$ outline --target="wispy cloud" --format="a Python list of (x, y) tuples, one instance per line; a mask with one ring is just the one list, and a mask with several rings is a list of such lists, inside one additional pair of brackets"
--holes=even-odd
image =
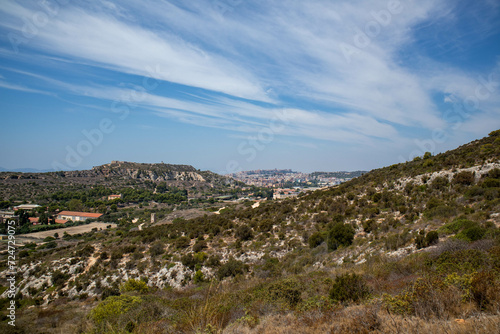
[[(28, 46), (55, 62), (103, 68), (114, 72), (151, 77), (185, 86), (187, 91), (182, 95), (147, 92), (137, 105), (157, 115), (200, 126), (220, 128), (239, 133), (254, 133), (267, 126), (276, 113), (284, 111), (290, 116), (286, 131), (280, 135), (374, 145), (374, 141), (400, 143), (406, 140), (405, 130), (409, 128), (423, 132), (449, 127), (435, 95), (445, 95), (448, 101), (463, 100), (473, 92), (477, 84), (476, 73), (431, 58), (418, 47), (429, 47), (437, 41), (421, 39), (419, 34), (455, 24), (464, 18), (464, 9), (459, 5), (447, 0), (402, 1), (397, 11), (391, 11), (387, 1), (266, 1), (244, 2), (223, 15), (212, 2), (142, 1), (125, 0), (120, 2), (72, 3), (60, 8), (58, 14), (39, 30)], [(117, 87), (116, 81), (96, 80), (95, 84), (66, 81), (28, 72), (17, 71), (22, 75), (30, 76), (65, 92), (100, 100), (113, 101), (131, 93), (132, 88)], [(3, 13), (0, 27), (22, 34), (22, 17), (30, 17), (39, 9), (33, 4), (8, 1), (0, 9)], [(440, 35), (443, 53), (453, 52), (453, 47), (461, 47), (454, 39), (464, 41), (465, 30), (449, 28), (451, 32)], [(496, 31), (493, 15), (469, 29), (473, 36), (487, 36)], [(491, 120), (498, 94), (482, 104), (485, 121)], [(22, 90), (11, 83), (2, 82), (0, 87)], [(344, 45), (352, 47), (353, 53), (346, 56)], [(363, 34), (366, 44), (356, 43)], [(203, 93), (193, 93), (193, 88), (200, 89)], [(469, 129), (479, 129), (471, 123)], [(493, 0), (491, 9), (497, 5)]]
[[(186, 85), (203, 88), (245, 98), (259, 100), (270, 100), (266, 96), (263, 89), (247, 70), (234, 64), (229, 60), (199, 48), (166, 31), (157, 31), (144, 29), (139, 24), (130, 22), (125, 23), (114, 17), (101, 13), (89, 13), (85, 9), (70, 7), (61, 9), (61, 13), (53, 20), (47, 23), (44, 29), (40, 29), (37, 38), (31, 42), (47, 52), (89, 60), (98, 65), (134, 74), (152, 76), (164, 80), (171, 81)], [(28, 9), (16, 7), (17, 11), (25, 13)], [(159, 67), (161, 71), (153, 72)], [(20, 34), (22, 29), (17, 29)], [(77, 38), (79, 43), (74, 43)], [(35, 14), (34, 10), (31, 15)]]
[(18, 91), (32, 93), (48, 95), (54, 96), (56, 94), (54, 94), (50, 92), (31, 88), (20, 85), (9, 83), (2, 80), (0, 80), (0, 87), (6, 89)]

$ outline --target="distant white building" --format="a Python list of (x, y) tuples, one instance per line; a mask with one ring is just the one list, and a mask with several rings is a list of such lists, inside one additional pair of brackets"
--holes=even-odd
[(14, 210), (31, 210), (36, 209), (42, 206), (35, 204), (23, 204), (14, 207)]
[(113, 194), (108, 196), (108, 201), (114, 200), (117, 199), (122, 199), (122, 194)]
[(273, 199), (283, 199), (292, 197), (296, 197), (301, 192), (294, 189), (276, 189), (273, 194)]
[(11, 218), (15, 217), (15, 212), (13, 211), (0, 211), (0, 218)]
[(79, 212), (69, 211), (61, 211), (57, 216), (58, 219), (65, 220), (70, 220), (74, 222), (79, 221), (84, 221), (88, 219), (101, 217), (104, 214), (96, 213)]

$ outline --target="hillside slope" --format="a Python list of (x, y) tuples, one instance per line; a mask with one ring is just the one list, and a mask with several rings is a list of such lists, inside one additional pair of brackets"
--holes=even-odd
[[(21, 251), (17, 283), (20, 288), (20, 324), (28, 330), (41, 332), (52, 323), (52, 327), (101, 333), (111, 330), (137, 333), (164, 332), (248, 333), (253, 332), (354, 333), (416, 333), (420, 332), (491, 333), (500, 331), (500, 129), (482, 139), (445, 153), (375, 170), (342, 185), (281, 201), (247, 202), (227, 207), (219, 213), (190, 220), (178, 219), (171, 224), (130, 231), (130, 225), (123, 224), (115, 231), (97, 231), (81, 236), (66, 236), (57, 240), (57, 247), (48, 249), (43, 245), (28, 245)], [(42, 327), (32, 326), (36, 319), (41, 319)], [(26, 307), (33, 305), (45, 305), (46, 309)]]
[(27, 199), (35, 201), (44, 199), (44, 197), (62, 189), (76, 191), (88, 187), (103, 186), (109, 189), (117, 189), (125, 187), (150, 188), (160, 182), (165, 182), (167, 186), (185, 189), (193, 188), (198, 190), (211, 189), (220, 189), (229, 188), (235, 181), (209, 171), (200, 171), (191, 166), (166, 164), (162, 163), (154, 164), (115, 161), (111, 163), (94, 167), (90, 170), (35, 173), (0, 172), (0, 199), (6, 200)]

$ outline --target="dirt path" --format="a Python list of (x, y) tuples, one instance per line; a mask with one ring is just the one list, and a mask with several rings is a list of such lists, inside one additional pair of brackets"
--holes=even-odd
[(219, 215), (222, 210), (226, 208), (227, 207), (223, 207), (219, 209), (219, 210), (215, 212), (213, 213)]
[(59, 237), (63, 237), (64, 231), (71, 235), (85, 233), (90, 232), (94, 228), (105, 230), (109, 226), (114, 229), (117, 225), (113, 223), (102, 223), (94, 222), (89, 224), (57, 229), (31, 233), (18, 235), (17, 238), (36, 239), (43, 239), (49, 236), (52, 236), (56, 233), (58, 233)]

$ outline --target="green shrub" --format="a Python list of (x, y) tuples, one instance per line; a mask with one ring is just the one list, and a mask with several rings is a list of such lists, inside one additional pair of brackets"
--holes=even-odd
[(111, 296), (107, 298), (101, 302), (91, 311), (90, 316), (93, 321), (98, 325), (104, 325), (105, 323), (116, 324), (118, 319), (117, 317), (128, 312), (132, 308), (140, 304), (142, 300), (139, 297), (126, 295), (122, 295), (120, 296)]
[(159, 242), (156, 242), (152, 244), (149, 250), (151, 256), (158, 256), (164, 253), (165, 252), (163, 243)]
[(372, 219), (367, 219), (369, 220), (364, 221), (362, 225), (365, 232), (368, 233), (374, 232), (377, 229), (378, 225), (376, 221)]
[(496, 179), (500, 179), (500, 170), (499, 168), (495, 168), (491, 170), (490, 170), (487, 175), (489, 178)]
[(123, 253), (126, 254), (135, 252), (135, 251), (137, 248), (137, 246), (135, 245), (127, 245), (123, 247)]
[(428, 219), (441, 218), (448, 218), (454, 216), (457, 212), (455, 208), (448, 205), (438, 205), (438, 206), (427, 209), (424, 212), (424, 217)]
[(79, 256), (85, 257), (89, 257), (95, 252), (95, 248), (91, 245), (87, 244), (83, 248), (82, 247), (78, 253)]
[(439, 227), (439, 231), (448, 234), (457, 233), (463, 229), (469, 228), (472, 227), (477, 226), (477, 223), (472, 221), (465, 218), (460, 217), (455, 219), (451, 222), (446, 224), (440, 228)]
[(408, 230), (405, 230), (405, 231), (401, 233), (397, 233), (389, 234), (385, 239), (385, 245), (386, 249), (391, 250), (396, 250), (406, 245), (411, 239), (411, 235), (410, 235)]
[(205, 281), (205, 278), (201, 270), (197, 270), (194, 275), (193, 280), (195, 284), (201, 283)]
[(314, 248), (320, 245), (324, 242), (324, 238), (321, 232), (316, 232), (315, 233), (311, 235), (308, 239), (308, 243), (310, 248)]
[(127, 292), (136, 291), (140, 293), (146, 293), (150, 290), (145, 281), (133, 279), (130, 279), (120, 286), (120, 290), (123, 292)]
[(210, 267), (215, 268), (220, 266), (220, 257), (217, 255), (213, 255), (209, 257), (206, 262), (205, 265)]
[(433, 265), (439, 273), (469, 273), (477, 271), (487, 263), (487, 255), (481, 251), (473, 249), (466, 249), (468, 250), (450, 251), (446, 251), (439, 255), (437, 258), (429, 260), (428, 264)]
[(243, 262), (233, 259), (235, 258), (230, 258), (229, 260), (218, 269), (217, 274), (218, 278), (221, 280), (226, 277), (235, 277), (236, 275), (243, 274), (247, 271), (247, 267)]
[(49, 242), (48, 242), (39, 246), (39, 249), (49, 249), (56, 248), (57, 246), (57, 245), (56, 241), (51, 241)]
[(174, 244), (176, 248), (181, 249), (189, 247), (190, 243), (190, 239), (188, 237), (182, 236), (175, 240)]
[(328, 232), (328, 238), (327, 242), (329, 250), (335, 250), (339, 247), (342, 246), (346, 247), (352, 244), (354, 238), (355, 232), (354, 228), (349, 224), (345, 224), (341, 222), (336, 222), (333, 226)]
[(120, 291), (119, 290), (116, 286), (108, 287), (107, 286), (102, 288), (101, 297), (102, 301), (103, 300), (111, 296), (118, 296), (120, 295)]
[(28, 257), (29, 255), (29, 251), (27, 250), (23, 250), (19, 252), (19, 257), (21, 258)]
[(207, 248), (207, 242), (203, 240), (204, 241), (197, 241), (193, 246), (193, 252), (197, 252), (196, 253), (200, 252), (204, 249)]
[(426, 234), (424, 230), (420, 230), (415, 240), (415, 242), (417, 249), (425, 248), (435, 244), (439, 242), (439, 236), (437, 231), (430, 231)]
[(249, 226), (245, 225), (242, 225), (238, 227), (235, 232), (235, 237), (242, 241), (250, 240), (253, 238), (253, 234), (252, 230)]
[(123, 257), (123, 253), (122, 249), (114, 249), (111, 253), (111, 260), (115, 261), (119, 260)]
[(343, 303), (348, 302), (357, 302), (365, 298), (369, 295), (370, 291), (363, 277), (355, 273), (350, 274), (348, 273), (336, 277), (332, 287), (329, 293), (330, 298), (334, 301)]
[(425, 239), (425, 243), (426, 247), (429, 246), (437, 244), (439, 241), (439, 235), (437, 231), (429, 231), (426, 236)]
[(304, 289), (301, 283), (294, 279), (284, 279), (286, 280), (279, 281), (270, 285), (268, 289), (268, 297), (271, 302), (281, 301), (292, 307), (294, 307), (301, 302), (301, 291)]
[(193, 270), (195, 266), (198, 262), (193, 256), (192, 254), (186, 254), (181, 257), (181, 263), (185, 266)]
[(53, 286), (61, 286), (65, 284), (66, 282), (70, 277), (70, 275), (66, 273), (61, 272), (60, 270), (57, 270), (52, 273), (52, 282)]
[(464, 185), (472, 185), (474, 182), (475, 178), (474, 173), (467, 171), (461, 171), (463, 172), (456, 173), (453, 178), (453, 184)]
[(498, 179), (491, 178), (487, 178), (482, 182), (481, 186), (484, 188), (493, 188), (500, 187), (500, 180)]
[(444, 190), (448, 187), (449, 183), (448, 177), (443, 177), (435, 177), (431, 184), (431, 187), (438, 190)]
[(456, 238), (471, 242), (476, 241), (481, 239), (485, 236), (486, 232), (486, 229), (482, 228), (477, 223), (476, 225), (465, 229), (460, 232), (456, 235)]

